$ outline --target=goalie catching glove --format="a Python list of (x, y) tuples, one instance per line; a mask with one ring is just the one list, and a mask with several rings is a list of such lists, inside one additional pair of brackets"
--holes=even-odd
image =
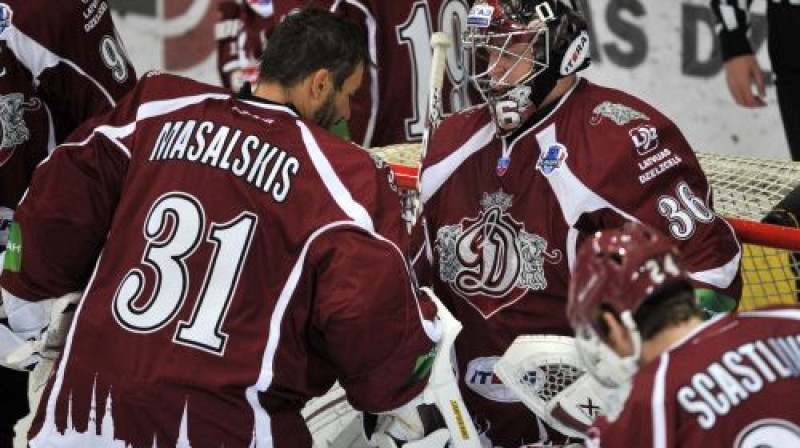
[(572, 337), (549, 335), (525, 335), (517, 337), (495, 366), (494, 371), (506, 386), (513, 390), (520, 400), (547, 424), (567, 436), (581, 438), (597, 416), (608, 413), (607, 406), (616, 391), (603, 387), (583, 368)]

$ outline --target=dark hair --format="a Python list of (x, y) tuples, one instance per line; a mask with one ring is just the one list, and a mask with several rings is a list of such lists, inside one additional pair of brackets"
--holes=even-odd
[[(649, 340), (668, 327), (678, 325), (688, 321), (694, 317), (703, 319), (703, 313), (697, 302), (691, 285), (687, 282), (674, 282), (655, 291), (634, 312), (633, 317), (643, 341)], [(606, 303), (601, 305), (597, 318), (597, 321), (604, 339), (608, 339), (609, 328), (601, 316), (604, 311), (611, 312), (618, 321), (620, 318), (619, 313)]]
[(345, 80), (353, 74), (357, 66), (361, 63), (367, 64), (369, 57), (365, 38), (360, 28), (353, 22), (322, 9), (310, 7), (288, 15), (275, 29), (269, 39), (261, 59), (260, 72), (261, 79), (268, 82), (276, 82), (286, 87), (292, 87), (300, 82), (319, 69), (327, 69), (332, 73), (335, 89), (340, 89)]

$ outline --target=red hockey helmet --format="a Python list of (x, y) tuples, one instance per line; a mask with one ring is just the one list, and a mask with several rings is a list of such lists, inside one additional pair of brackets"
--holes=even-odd
[(495, 119), (500, 129), (509, 132), (520, 125), (527, 117), (526, 112), (535, 110), (553, 88), (557, 80), (589, 65), (589, 41), (586, 22), (578, 0), (476, 0), (469, 13), (463, 44), (471, 57), (470, 78), (490, 106)]
[[(637, 222), (629, 222), (619, 229), (599, 232), (579, 248), (573, 274), (571, 278), (568, 297), (567, 316), (576, 334), (576, 343), (589, 371), (593, 373), (601, 383), (616, 387), (636, 370), (640, 354), (641, 339), (632, 316), (645, 301), (656, 293), (672, 287), (683, 287), (690, 288), (689, 275), (677, 250), (669, 239), (654, 229)], [(598, 321), (603, 310), (613, 310), (618, 314), (631, 335), (635, 351), (634, 356), (622, 360), (606, 347)]]

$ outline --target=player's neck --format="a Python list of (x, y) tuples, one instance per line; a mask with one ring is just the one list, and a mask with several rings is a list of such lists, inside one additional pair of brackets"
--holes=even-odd
[(305, 117), (303, 108), (305, 105), (303, 101), (298, 101), (297, 88), (288, 88), (278, 83), (268, 83), (261, 80), (256, 87), (253, 95), (274, 103), (291, 105), (299, 111), (301, 116)]
[(679, 324), (670, 326), (664, 329), (653, 337), (642, 343), (642, 365), (646, 364), (660, 356), (665, 351), (697, 327), (703, 323), (698, 317), (693, 317)]

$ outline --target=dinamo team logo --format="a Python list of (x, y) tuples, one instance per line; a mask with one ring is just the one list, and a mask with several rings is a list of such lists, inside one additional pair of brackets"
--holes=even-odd
[(515, 220), (508, 211), (512, 203), (512, 196), (501, 191), (493, 194), (484, 194), (481, 204), (482, 210), (477, 218), (464, 218), (460, 223), (440, 228), (437, 233), (435, 247), (439, 257), (439, 277), (486, 318), (517, 301), (530, 290), (543, 290), (548, 286), (544, 271), (544, 263), (558, 264), (562, 258), (561, 250), (547, 250), (547, 241), (538, 235), (526, 232), (522, 223)]

